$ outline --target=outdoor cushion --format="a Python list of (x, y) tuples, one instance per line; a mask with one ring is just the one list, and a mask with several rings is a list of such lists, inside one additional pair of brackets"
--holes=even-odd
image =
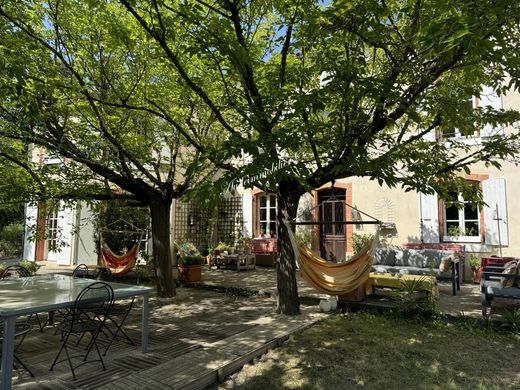
[(374, 256), (374, 264), (387, 265), (392, 265), (392, 267), (395, 263), (395, 258), (396, 252), (391, 248), (379, 248), (375, 251)]
[(450, 268), (453, 261), (451, 256), (447, 256), (442, 259), (440, 264), (439, 267), (439, 271), (442, 272), (448, 272)]
[(506, 288), (510, 288), (514, 286), (515, 284), (515, 276), (517, 272), (517, 263), (514, 261), (510, 261), (504, 265), (504, 269), (501, 274), (507, 275), (511, 275), (501, 278), (501, 287)]
[(424, 251), (410, 249), (407, 251), (409, 255), (404, 257), (404, 266), (419, 267), (425, 267), (427, 261), (427, 257), (425, 256)]
[(395, 256), (395, 265), (398, 266), (405, 266), (406, 264), (406, 262), (409, 256), (409, 249), (404, 249), (400, 250), (397, 250)]

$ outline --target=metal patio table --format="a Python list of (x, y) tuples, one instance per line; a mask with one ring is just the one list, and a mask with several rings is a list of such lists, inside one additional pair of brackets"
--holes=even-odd
[[(1, 362), (1, 390), (11, 390), (13, 360), (15, 339), (15, 325), (17, 317), (33, 313), (48, 312), (67, 307), (72, 307), (78, 294), (84, 288), (95, 281), (90, 279), (76, 278), (65, 275), (50, 274), (25, 278), (17, 278), (0, 281), (0, 316), (4, 321), (4, 331)], [(148, 300), (152, 288), (111, 282), (106, 282), (113, 288), (115, 299), (121, 299), (139, 295), (143, 295), (142, 320), (142, 352), (147, 352), (148, 346), (148, 335), (149, 313)]]

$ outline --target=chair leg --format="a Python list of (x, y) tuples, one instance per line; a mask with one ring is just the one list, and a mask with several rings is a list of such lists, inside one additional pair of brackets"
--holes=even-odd
[(24, 364), (22, 360), (15, 355), (13, 356), (14, 360), (24, 368), (30, 375), (30, 376), (34, 378), (35, 377), (31, 370)]

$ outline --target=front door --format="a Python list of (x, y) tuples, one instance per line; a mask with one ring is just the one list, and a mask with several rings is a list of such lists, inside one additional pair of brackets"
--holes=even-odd
[(323, 223), (321, 227), (320, 241), (321, 257), (332, 262), (340, 262), (345, 261), (345, 226), (343, 223), (345, 220), (345, 190), (338, 189), (332, 190), (324, 190), (319, 192), (320, 215), (320, 219)]

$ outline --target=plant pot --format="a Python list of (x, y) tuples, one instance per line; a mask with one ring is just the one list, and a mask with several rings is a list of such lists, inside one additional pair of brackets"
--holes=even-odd
[(480, 283), (480, 269), (478, 268), (472, 270), (472, 277), (473, 283)]
[(201, 271), (202, 267), (199, 263), (195, 265), (178, 265), (178, 276), (180, 281), (190, 283), (197, 282), (201, 282)]

